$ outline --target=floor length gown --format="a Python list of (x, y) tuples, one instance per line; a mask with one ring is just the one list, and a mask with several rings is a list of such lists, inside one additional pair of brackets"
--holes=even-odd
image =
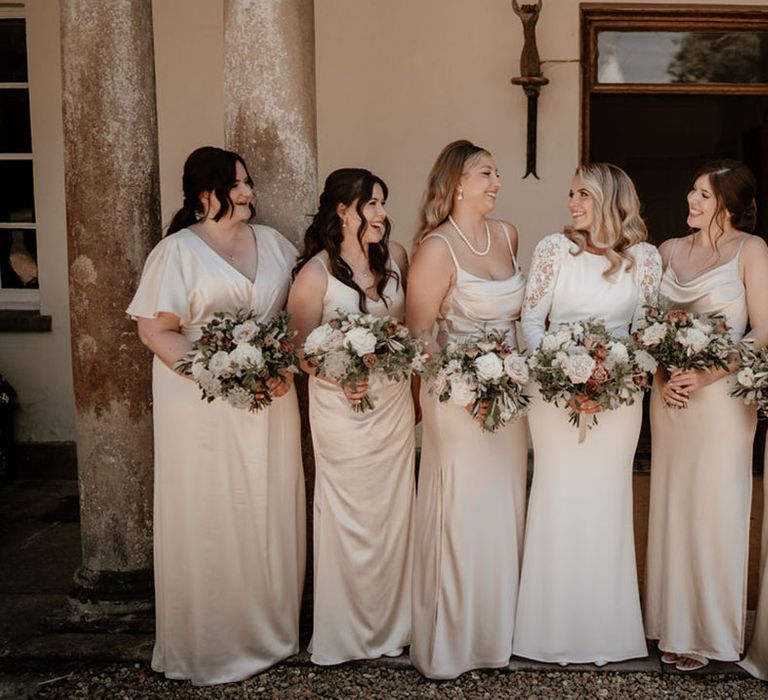
[[(527, 462), (527, 427), (525, 417), (492, 433), (485, 433), (464, 407), (449, 402), (441, 404), (424, 383), (421, 393), (423, 416), (422, 448), (417, 501), (413, 624), (411, 658), (415, 667), (429, 678), (452, 678), (472, 668), (507, 666), (511, 655), (525, 509)], [(490, 280), (474, 276), (461, 268), (448, 240), (439, 234), (430, 234), (446, 242), (455, 263), (456, 283), (443, 301), (438, 320), (440, 345), (474, 335), (484, 328), (507, 330), (515, 344), (515, 320), (519, 318), (524, 289), (524, 277), (512, 254), (515, 271), (509, 279)]]
[[(735, 661), (740, 657), (744, 643), (748, 554), (748, 538), (752, 482), (752, 446), (756, 425), (755, 409), (728, 395), (733, 381), (728, 376), (692, 394), (686, 409), (666, 408), (658, 391), (654, 389), (651, 399), (652, 461), (645, 615), (647, 637), (659, 640), (659, 649), (674, 653), (697, 653), (714, 660)], [(732, 259), (683, 284), (669, 263), (664, 272), (660, 292), (675, 308), (702, 313), (724, 314), (735, 343), (743, 336), (748, 321), (745, 290), (739, 271), (739, 251)], [(674, 259), (676, 242), (669, 258)]]
[[(647, 655), (642, 623), (633, 536), (632, 464), (641, 424), (642, 402), (638, 396), (634, 404), (598, 414), (598, 424), (588, 431), (584, 443), (578, 444), (578, 430), (568, 422), (568, 409), (544, 402), (536, 390), (529, 416), (534, 454), (534, 473), (529, 502), (513, 654), (544, 662), (601, 664)], [(609, 265), (605, 257), (585, 252), (572, 256), (577, 247), (561, 233), (545, 237), (536, 248), (522, 313), (523, 334), (530, 352), (538, 348), (548, 323), (549, 329), (590, 318), (600, 320), (617, 336), (627, 335), (634, 320), (640, 317), (643, 304), (655, 299), (661, 272), (658, 251), (647, 243), (638, 243), (627, 250), (635, 263), (632, 270), (620, 269), (608, 280), (602, 275)]]
[[(410, 643), (413, 539), (412, 521), (415, 496), (415, 419), (409, 380), (394, 382), (372, 377), (368, 389), (375, 408), (362, 413), (354, 412), (341, 388), (322, 379), (309, 377), (309, 406), (316, 471), (314, 499), (314, 622), (310, 656), (315, 664), (328, 665), (355, 659), (373, 658), (401, 649)], [(359, 314), (359, 294), (328, 273), (327, 291), (323, 300), (323, 324), (335, 316), (338, 310)], [(402, 283), (390, 278), (383, 292), (388, 301), (367, 299), (368, 314), (403, 319), (405, 298)], [(322, 258), (317, 257), (309, 264), (319, 264), (328, 270)], [(395, 262), (391, 261), (393, 271), (401, 274)]]
[[(170, 370), (156, 356), (153, 365), (153, 402), (155, 462), (154, 499), (154, 555), (156, 606), (156, 639), (151, 668), (175, 679), (191, 679), (194, 684), (216, 684), (244, 679), (297, 652), (299, 611), (305, 566), (305, 507), (297, 400), (294, 389), (257, 413), (228, 406), (223, 400), (202, 401), (198, 385)], [(255, 282), (251, 282), (187, 228), (168, 236), (149, 254), (138, 290), (127, 312), (134, 317), (152, 318), (162, 311), (180, 317), (182, 334), (193, 341), (215, 312), (250, 308), (261, 322), (269, 319), (285, 306), (296, 249), (276, 231), (264, 226), (254, 226), (259, 258)]]
[(763, 484), (764, 492), (764, 506), (761, 539), (760, 583), (753, 635), (746, 655), (739, 665), (755, 677), (763, 680), (768, 681), (768, 506), (768, 445), (768, 437), (766, 443)]

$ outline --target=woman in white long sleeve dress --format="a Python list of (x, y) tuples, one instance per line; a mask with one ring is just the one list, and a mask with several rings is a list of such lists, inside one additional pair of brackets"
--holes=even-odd
[(296, 249), (274, 229), (246, 224), (251, 217), (252, 182), (240, 155), (206, 146), (191, 153), (184, 166), (184, 207), (177, 213), (166, 236), (148, 256), (137, 292), (127, 311), (137, 320), (140, 338), (153, 353), (153, 407), (155, 463), (154, 500), (154, 556), (156, 607), (156, 639), (151, 667), (174, 679), (187, 679), (202, 685), (242, 680), (299, 651), (298, 623), (305, 562), (304, 496), (298, 407), (290, 376), (272, 382), (273, 404), (257, 413), (232, 407), (222, 400), (203, 402), (195, 382), (173, 370), (215, 313), (252, 309), (260, 322), (271, 319), (286, 303)]
[[(642, 623), (634, 550), (632, 511), (632, 464), (641, 424), (642, 401), (599, 414), (599, 424), (590, 430), (584, 443), (578, 444), (578, 431), (569, 423), (567, 410), (544, 401), (536, 394), (529, 415), (534, 454), (534, 474), (529, 503), (513, 654), (545, 662), (602, 664), (647, 655)], [(546, 329), (591, 318), (602, 321), (617, 336), (626, 336), (645, 304), (655, 300), (660, 276), (658, 251), (645, 241), (646, 233), (633, 183), (622, 170), (607, 164), (594, 164), (579, 167), (572, 183), (569, 207), (574, 224), (564, 232), (547, 236), (536, 246), (522, 312), (523, 337), (530, 352), (538, 347)], [(593, 414), (599, 407), (588, 402), (574, 409)]]
[[(464, 406), (439, 402), (424, 384), (421, 393), (424, 421), (417, 503), (411, 659), (418, 670), (430, 678), (452, 678), (472, 668), (507, 666), (511, 654), (525, 506), (527, 454), (527, 428), (523, 418), (492, 433), (485, 433)], [(436, 353), (443, 344), (477, 334), (482, 328), (507, 330), (514, 345), (525, 280), (516, 259), (517, 231), (510, 223), (489, 219), (501, 186), (495, 162), (488, 152), (464, 140), (447, 145), (432, 168), (421, 214), (421, 224), (409, 282), (407, 321), (412, 332), (425, 340), (428, 353)], [(433, 325), (438, 324), (437, 340), (432, 338)]]
[[(415, 496), (415, 427), (413, 401), (408, 380), (393, 382), (372, 377), (371, 382), (351, 389), (316, 374), (313, 368), (302, 363), (309, 375), (309, 409), (316, 468), (314, 507), (314, 622), (311, 646), (312, 662), (325, 666), (351, 660), (399, 655), (410, 642), (413, 534), (412, 519)], [(313, 329), (338, 315), (338, 310), (404, 319), (407, 257), (403, 246), (389, 240), (390, 226), (384, 206), (388, 192), (384, 182), (365, 169), (343, 168), (327, 176), (319, 207), (305, 235), (305, 245), (288, 303), (300, 344)], [(360, 414), (352, 409), (369, 390), (375, 401), (374, 408)]]
[[(752, 447), (756, 424), (755, 409), (728, 395), (731, 387), (728, 375), (739, 364), (735, 356), (730, 370), (676, 372), (666, 381), (662, 371), (657, 374), (651, 399), (652, 461), (645, 618), (648, 637), (659, 641), (663, 661), (687, 672), (704, 666), (712, 659), (737, 661), (744, 647), (748, 540), (752, 485)], [(740, 341), (749, 323), (755, 343), (762, 346), (768, 339), (768, 248), (761, 238), (749, 234), (756, 222), (754, 177), (744, 163), (721, 161), (704, 166), (696, 175), (688, 198), (690, 235), (664, 242), (661, 252), (665, 267), (660, 292), (677, 309), (724, 315), (734, 342)]]

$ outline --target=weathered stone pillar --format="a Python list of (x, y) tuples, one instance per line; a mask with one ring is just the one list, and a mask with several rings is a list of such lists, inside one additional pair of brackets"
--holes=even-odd
[(295, 242), (299, 241), (308, 223), (307, 215), (314, 212), (317, 202), (317, 151), (315, 81), (314, 4), (312, 0), (224, 0), (224, 73), (226, 113), (225, 130), (227, 147), (243, 154), (255, 183), (257, 220), (274, 227)]
[[(299, 246), (311, 215), (316, 210), (318, 197), (315, 80), (314, 0), (224, 0), (224, 38), (225, 132), (227, 147), (243, 155), (255, 184), (256, 220), (274, 227)], [(306, 378), (296, 380), (302, 423), (302, 450), (307, 496), (308, 532), (307, 573), (302, 614), (302, 634), (308, 636), (311, 621), (312, 579), (312, 503), (314, 479), (314, 461), (308, 415)]]
[(151, 0), (61, 0), (63, 101), (66, 171), (66, 196), (73, 365), (77, 427), (77, 444), (81, 506), (82, 564), (75, 576), (76, 588), (70, 599), (75, 615), (84, 620), (145, 609), (151, 607), (152, 515), (152, 438), (150, 365), (148, 355), (137, 340), (135, 325), (124, 313), (135, 290), (145, 257), (161, 234)]

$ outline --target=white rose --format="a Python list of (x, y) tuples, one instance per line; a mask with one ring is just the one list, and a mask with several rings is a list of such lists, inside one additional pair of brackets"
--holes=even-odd
[(332, 328), (326, 324), (324, 324), (314, 329), (307, 337), (304, 344), (304, 352), (308, 354), (315, 354), (322, 350), (333, 332)]
[(518, 384), (524, 384), (528, 382), (529, 378), (529, 374), (528, 365), (524, 357), (513, 353), (508, 355), (504, 359), (504, 370), (508, 377), (514, 382)]
[(560, 347), (557, 339), (556, 334), (551, 333), (547, 333), (543, 338), (541, 345), (541, 349), (546, 352), (551, 352), (556, 350)]
[(694, 328), (686, 328), (678, 331), (676, 335), (676, 340), (682, 345), (689, 348), (694, 352), (699, 352), (705, 348), (710, 342), (710, 337), (701, 331)]
[(359, 356), (374, 352), (376, 345), (376, 338), (371, 331), (365, 328), (356, 327), (349, 330), (344, 337), (344, 344), (355, 352)]
[(257, 324), (252, 320), (248, 320), (243, 323), (235, 326), (232, 331), (232, 335), (234, 342), (238, 345), (242, 343), (249, 342), (255, 335), (258, 329)]
[(222, 350), (215, 353), (209, 360), (209, 369), (216, 378), (226, 373), (231, 369), (232, 363), (230, 356), (230, 353)]
[(478, 376), (485, 381), (494, 380), (499, 378), (503, 375), (504, 369), (504, 365), (501, 359), (497, 354), (489, 352), (476, 358), (473, 363), (477, 371)]
[(657, 345), (663, 341), (667, 333), (667, 327), (663, 324), (659, 323), (655, 323), (642, 331), (642, 336), (641, 341), (645, 346), (649, 347)]
[(572, 337), (571, 330), (568, 328), (564, 328), (559, 330), (558, 330), (555, 337), (557, 342), (557, 346), (561, 347), (567, 344), (571, 341)]
[(230, 354), (230, 359), (237, 365), (241, 367), (253, 366), (259, 369), (263, 366), (263, 354), (261, 349), (249, 343), (242, 343), (235, 348)]
[(555, 356), (552, 362), (552, 367), (562, 367), (567, 361), (569, 356), (566, 352), (562, 351), (558, 351)]
[(450, 360), (446, 366), (445, 369), (446, 374), (450, 374), (459, 373), (462, 371), (462, 365), (460, 361), (456, 360)]
[(350, 359), (344, 351), (332, 350), (326, 354), (323, 364), (323, 371), (325, 375), (333, 379), (338, 380), (343, 379), (348, 371), (350, 363)]
[(750, 388), (754, 386), (754, 382), (755, 376), (753, 370), (749, 368), (744, 368), (737, 373), (736, 378), (737, 382), (743, 386)]
[(220, 381), (213, 376), (210, 372), (206, 371), (201, 376), (198, 382), (201, 388), (210, 396), (216, 397), (221, 396), (222, 390)]
[(229, 391), (226, 397), (226, 401), (235, 408), (242, 409), (249, 408), (253, 397), (247, 390), (241, 387), (235, 387)]
[(641, 349), (635, 350), (635, 359), (641, 371), (653, 373), (657, 370), (657, 362), (650, 353)]
[(464, 376), (454, 377), (450, 380), (451, 392), (451, 401), (456, 404), (462, 406), (472, 403), (476, 400), (477, 395), (474, 382), (465, 375)]
[(694, 318), (691, 322), (691, 327), (703, 333), (708, 334), (713, 330), (711, 324), (700, 319)]
[(569, 380), (575, 384), (585, 383), (589, 378), (596, 365), (595, 360), (587, 354), (580, 354), (569, 357), (563, 365), (563, 369)]
[(622, 342), (616, 342), (611, 344), (608, 357), (605, 359), (604, 364), (608, 369), (613, 369), (618, 363), (625, 364), (629, 359), (629, 355), (627, 347)]
[(201, 374), (208, 371), (205, 367), (205, 362), (204, 357), (201, 353), (197, 353), (193, 359), (191, 367), (191, 374), (194, 379), (198, 380)]

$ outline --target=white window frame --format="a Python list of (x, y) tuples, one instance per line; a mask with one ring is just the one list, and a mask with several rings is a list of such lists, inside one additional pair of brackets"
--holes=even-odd
[[(40, 298), (39, 289), (5, 289), (0, 286), (0, 309), (40, 309)], [(20, 3), (1, 3), (0, 8), (0, 19), (24, 19), (26, 24), (25, 6)], [(3, 230), (32, 230), (38, 232), (37, 222), (14, 223), (8, 222), (0, 222), (0, 236)], [(33, 153), (14, 153), (0, 152), (0, 160), (26, 160), (33, 161)], [(26, 89), (29, 93), (29, 82), (0, 82), (0, 90), (7, 89)], [(33, 196), (36, 205), (37, 201), (33, 177)], [(27, 58), (30, 48), (27, 44)]]

